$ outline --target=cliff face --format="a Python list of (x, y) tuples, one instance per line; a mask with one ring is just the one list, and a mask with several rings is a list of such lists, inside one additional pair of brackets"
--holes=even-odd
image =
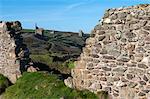
[(83, 48), (83, 52), (80, 57), (80, 58), (76, 63), (76, 67), (72, 70), (73, 82), (74, 86), (79, 89), (86, 89), (90, 90), (94, 92), (102, 91), (103, 90), (108, 92), (113, 99), (138, 99), (141, 97), (145, 97), (150, 98), (150, 41), (150, 5), (137, 5), (139, 6), (126, 7), (128, 8), (111, 9), (107, 10), (100, 24), (95, 27), (91, 34), (91, 38), (87, 39), (85, 48)]
[(12, 34), (15, 34), (16, 29), (14, 32), (13, 30), (12, 32), (11, 27), (16, 26), (18, 25), (14, 25), (17, 23), (15, 22), (10, 23), (6, 22), (1, 22), (0, 25), (0, 73), (9, 78), (9, 80), (13, 83), (15, 82), (18, 74), (20, 74), (19, 68), (19, 64), (18, 64), (14, 61), (16, 60), (15, 49), (16, 46), (14, 38), (11, 37)]

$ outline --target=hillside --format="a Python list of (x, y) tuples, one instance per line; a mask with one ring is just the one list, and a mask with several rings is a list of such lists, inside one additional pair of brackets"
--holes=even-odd
[[(72, 66), (74, 65), (70, 66), (70, 62), (71, 63), (78, 58), (82, 50), (82, 47), (84, 47), (86, 38), (89, 37), (89, 34), (84, 34), (83, 38), (82, 36), (81, 38), (77, 33), (69, 32), (56, 31), (56, 33), (54, 34), (50, 33), (50, 30), (45, 30), (43, 36), (35, 34), (34, 35), (34, 30), (30, 29), (24, 29), (21, 31), (21, 35), (23, 38), (23, 42), (27, 45), (29, 49), (31, 54), (31, 58), (35, 64), (39, 66), (40, 63), (40, 67), (38, 68), (44, 69), (48, 66), (51, 68), (49, 69), (54, 69), (60, 71), (61, 73), (68, 74), (70, 73), (70, 68), (74, 67)], [(43, 67), (41, 65), (42, 63)]]

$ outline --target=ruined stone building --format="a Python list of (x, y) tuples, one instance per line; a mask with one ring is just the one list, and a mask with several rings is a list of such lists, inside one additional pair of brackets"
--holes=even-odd
[(89, 39), (87, 39), (85, 48), (83, 48), (83, 52), (80, 57), (78, 61), (76, 61), (76, 67), (72, 71), (73, 80), (73, 84), (76, 88), (81, 89), (87, 89), (96, 93), (100, 91), (107, 91), (112, 99), (150, 99), (150, 5), (149, 4), (145, 5), (142, 5), (127, 7), (126, 8), (112, 9), (107, 10), (103, 18), (99, 24), (95, 26), (94, 30), (93, 30)]
[(84, 32), (81, 30), (79, 30), (79, 36), (82, 37), (84, 36)]
[[(16, 61), (15, 48), (16, 47), (15, 40), (10, 36), (10, 32), (11, 32), (8, 27), (12, 27), (17, 25), (14, 22), (14, 25), (12, 21), (11, 23), (9, 22), (1, 22), (0, 25), (0, 73), (7, 77), (8, 77), (9, 80), (13, 83), (15, 82), (17, 77), (20, 73), (19, 68), (19, 64), (16, 64), (15, 59)], [(19, 28), (17, 29), (22, 29), (20, 28)]]
[(37, 25), (35, 25), (35, 35), (38, 34), (38, 35), (42, 35), (43, 37), (44, 29), (42, 28), (37, 27)]

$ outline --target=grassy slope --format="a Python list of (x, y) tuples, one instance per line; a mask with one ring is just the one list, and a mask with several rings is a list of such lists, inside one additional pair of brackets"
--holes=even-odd
[(46, 74), (42, 73), (24, 73), (23, 77), (22, 77), (17, 81), (15, 85), (12, 86), (7, 89), (4, 95), (4, 99), (61, 99), (59, 98), (64, 97), (66, 99), (97, 99), (97, 96), (94, 94), (88, 91), (79, 91), (72, 89), (69, 88), (64, 85), (63, 81), (59, 80), (55, 75)]

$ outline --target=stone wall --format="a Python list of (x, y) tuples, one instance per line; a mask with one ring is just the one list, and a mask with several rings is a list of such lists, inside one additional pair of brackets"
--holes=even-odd
[(15, 82), (18, 74), (20, 74), (19, 68), (19, 64), (16, 64), (15, 61), (16, 60), (15, 49), (16, 46), (15, 41), (13, 37), (11, 37), (10, 33), (16, 34), (14, 32), (18, 30), (16, 27), (14, 28), (17, 30), (13, 31), (11, 30), (11, 26), (12, 27), (17, 26), (20, 30), (21, 28), (21, 27), (19, 28), (16, 24), (16, 22), (0, 22), (0, 73), (9, 78), (9, 80), (13, 83)]
[(72, 70), (73, 82), (74, 86), (79, 89), (87, 89), (94, 92), (104, 91), (108, 91), (109, 94), (112, 99), (150, 99), (150, 5), (146, 4), (144, 5), (133, 6), (129, 7), (116, 9), (111, 9), (107, 10), (101, 22), (94, 29), (91, 34), (91, 38), (87, 39), (85, 48), (83, 48), (83, 52), (80, 57), (76, 63), (76, 67)]

